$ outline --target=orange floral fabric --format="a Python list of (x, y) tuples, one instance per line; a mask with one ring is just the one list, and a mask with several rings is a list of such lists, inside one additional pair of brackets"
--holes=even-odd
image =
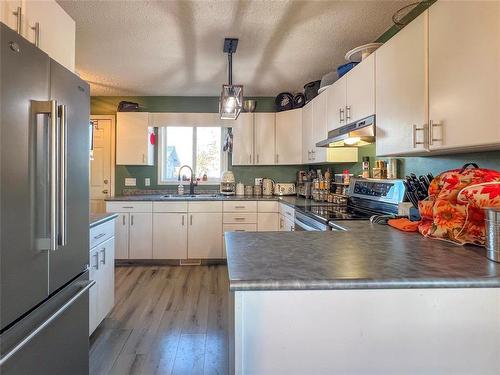
[(418, 230), (423, 236), (451, 241), (460, 244), (468, 243), (485, 246), (485, 238), (484, 207), (500, 207), (500, 172), (492, 170), (476, 168), (472, 168), (462, 171), (458, 169), (445, 172), (436, 177), (430, 184), (428, 200), (419, 202), (419, 211), (422, 219)]

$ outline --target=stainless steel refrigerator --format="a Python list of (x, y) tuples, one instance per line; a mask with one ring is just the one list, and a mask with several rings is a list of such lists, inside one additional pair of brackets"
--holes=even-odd
[(1, 375), (34, 374), (88, 374), (88, 290), (92, 284), (88, 276), (89, 250), (89, 211), (88, 185), (89, 151), (89, 89), (88, 84), (53, 60), (49, 56), (0, 22), (0, 272), (0, 371)]

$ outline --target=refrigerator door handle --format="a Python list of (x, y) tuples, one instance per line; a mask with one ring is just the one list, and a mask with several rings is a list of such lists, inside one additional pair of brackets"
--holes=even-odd
[(60, 195), (59, 208), (59, 227), (58, 244), (64, 247), (67, 243), (67, 191), (66, 189), (67, 179), (67, 110), (66, 105), (59, 105), (60, 129), (60, 175), (59, 173), (60, 180), (59, 191)]
[(0, 367), (4, 365), (7, 361), (27, 344), (44, 329), (49, 325), (62, 314), (95, 284), (95, 280), (91, 280), (85, 282), (83, 287), (76, 294), (57, 310), (57, 311), (44, 321), (35, 329), (31, 332), (21, 341), (16, 345), (8, 352), (0, 358)]
[(32, 100), (31, 103), (32, 112), (35, 116), (39, 114), (48, 115), (50, 120), (50, 204), (50, 239), (49, 250), (55, 251), (58, 247), (58, 198), (59, 192), (58, 173), (59, 155), (58, 151), (59, 135), (59, 129), (57, 125), (58, 113), (57, 100), (41, 101)]

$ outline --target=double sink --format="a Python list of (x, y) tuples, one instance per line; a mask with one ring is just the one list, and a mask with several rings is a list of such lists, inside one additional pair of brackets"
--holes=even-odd
[(222, 195), (218, 194), (182, 194), (184, 195), (176, 194), (170, 194), (166, 195), (161, 196), (166, 199), (200, 199), (204, 200), (205, 199), (218, 198), (223, 197)]

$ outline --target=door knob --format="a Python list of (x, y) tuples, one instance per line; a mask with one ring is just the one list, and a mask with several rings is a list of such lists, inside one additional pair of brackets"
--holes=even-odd
[(108, 179), (106, 179), (102, 182), (105, 184), (108, 184)]

